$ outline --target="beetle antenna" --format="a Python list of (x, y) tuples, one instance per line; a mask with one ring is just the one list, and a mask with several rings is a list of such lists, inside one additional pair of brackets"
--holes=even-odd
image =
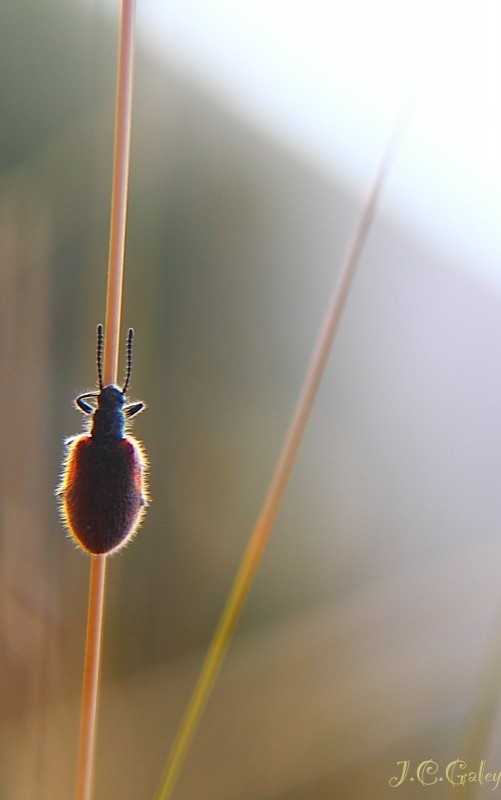
[(132, 364), (132, 352), (134, 332), (133, 328), (129, 328), (127, 336), (126, 345), (126, 375), (124, 385), (122, 389), (122, 393), (125, 394), (129, 385), (130, 378), (131, 374)]
[(98, 387), (100, 391), (103, 389), (103, 373), (102, 369), (103, 365), (103, 350), (104, 340), (103, 325), (99, 324), (97, 327), (97, 354), (96, 361), (97, 365), (98, 383)]

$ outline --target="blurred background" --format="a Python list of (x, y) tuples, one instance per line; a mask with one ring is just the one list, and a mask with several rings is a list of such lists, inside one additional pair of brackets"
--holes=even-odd
[[(109, 564), (96, 799), (152, 798), (168, 750), (263, 497), (350, 234), (403, 103), (411, 109), (282, 509), (234, 641), (177, 788), (178, 800), (313, 800), (423, 796), (418, 779), (392, 789), (388, 780), (402, 772), (396, 762), (434, 760), (442, 770), (458, 756), (468, 759), (468, 770), (501, 770), (501, 731), (495, 713), (499, 668), (501, 393), (498, 364), (501, 335), (500, 117), (497, 98), (499, 7), (495, 2), (228, 2), (224, 0), (138, 0), (138, 46), (123, 324), (137, 330), (131, 395), (149, 405), (133, 427), (150, 454), (152, 503), (136, 541)], [(0, 796), (14, 800), (67, 800), (73, 792), (90, 562), (64, 535), (54, 498), (65, 437), (81, 430), (82, 418), (71, 406), (74, 396), (95, 384), (95, 326), (104, 319), (118, 3), (78, 0), (18, 1), (3, 9), (0, 30), (0, 376), (3, 400), (0, 589)], [(440, 781), (426, 789), (428, 798), (445, 798), (452, 787)], [(479, 797), (491, 796), (492, 784), (476, 785)]]

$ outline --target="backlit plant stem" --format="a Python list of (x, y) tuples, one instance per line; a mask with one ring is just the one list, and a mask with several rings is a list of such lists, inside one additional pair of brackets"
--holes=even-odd
[[(114, 153), (106, 313), (105, 320), (105, 342), (103, 376), (105, 385), (116, 383), (117, 373), (126, 229), (132, 108), (134, 49), (135, 0), (122, 0), (121, 9), (116, 100)], [(90, 582), (80, 735), (75, 800), (91, 800), (93, 792), (97, 723), (98, 698), (104, 606), (107, 555), (91, 556)]]
[(403, 114), (389, 143), (365, 202), (341, 267), (338, 281), (333, 291), (325, 318), (319, 334), (291, 421), (274, 471), (255, 525), (208, 651), (200, 674), (175, 738), (155, 800), (170, 800), (176, 781), (227, 651), (231, 637), (250, 589), (280, 505), (311, 411), (360, 257), (372, 223), (379, 195), (399, 140), (404, 118)]

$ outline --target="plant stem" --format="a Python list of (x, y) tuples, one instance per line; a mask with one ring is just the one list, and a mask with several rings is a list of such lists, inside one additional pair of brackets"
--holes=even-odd
[(318, 338), (293, 416), (289, 425), (281, 451), (254, 528), (252, 532), (196, 684), (176, 736), (156, 795), (154, 800), (169, 800), (201, 717), (224, 659), (233, 632), (248, 594), (280, 505), (311, 411), (332, 344), (363, 248), (367, 239), (379, 195), (398, 141), (402, 123), (401, 119), (388, 145), (369, 193), (362, 209), (360, 217), (340, 270), (338, 282), (333, 291), (325, 319)]
[(95, 746), (94, 746), (97, 716), (101, 645), (106, 571), (106, 555), (92, 556), (91, 564), (87, 631), (84, 673), (80, 739), (75, 800), (90, 800), (92, 793), (92, 788), (94, 769)]
[(105, 322), (104, 379), (105, 385), (116, 382), (117, 373), (120, 327), (127, 212), (132, 110), (134, 51), (135, 0), (122, 0), (117, 79), (114, 152), (108, 270), (107, 299)]
[[(124, 262), (127, 210), (132, 108), (134, 49), (135, 0), (122, 0), (120, 26), (115, 119), (114, 159), (113, 169), (108, 274), (103, 375), (105, 386), (117, 382), (117, 372)], [(99, 682), (107, 555), (95, 555), (91, 559), (89, 598), (80, 736), (75, 800), (91, 800), (93, 789)]]

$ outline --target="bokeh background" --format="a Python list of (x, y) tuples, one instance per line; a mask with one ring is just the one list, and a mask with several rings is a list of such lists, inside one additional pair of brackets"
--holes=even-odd
[[(96, 798), (150, 799), (263, 496), (348, 239), (402, 102), (411, 97), (411, 113), (356, 279), (301, 452), (270, 545), (176, 792), (179, 800), (320, 800), (335, 798), (448, 797), (445, 780), (425, 789), (417, 780), (392, 789), (398, 761), (434, 759), (441, 769), (461, 755), (475, 771), (483, 758), (490, 770), (501, 771), (501, 737), (495, 712), (499, 667), (501, 410), (500, 341), (499, 111), (493, 82), (500, 64), (494, 41), (500, 12), (494, 3), (342, 3), (138, 2), (138, 40), (124, 318), (136, 331), (132, 394), (149, 405), (133, 427), (150, 454), (152, 504), (138, 538), (109, 565)], [(0, 377), (3, 403), (0, 568), (0, 796), (9, 800), (65, 800), (73, 794), (89, 561), (64, 537), (54, 500), (64, 438), (82, 427), (71, 400), (94, 385), (95, 328), (104, 318), (118, 4), (19, 0), (3, 7), (0, 28)], [(492, 784), (474, 785), (479, 797), (491, 796)]]

